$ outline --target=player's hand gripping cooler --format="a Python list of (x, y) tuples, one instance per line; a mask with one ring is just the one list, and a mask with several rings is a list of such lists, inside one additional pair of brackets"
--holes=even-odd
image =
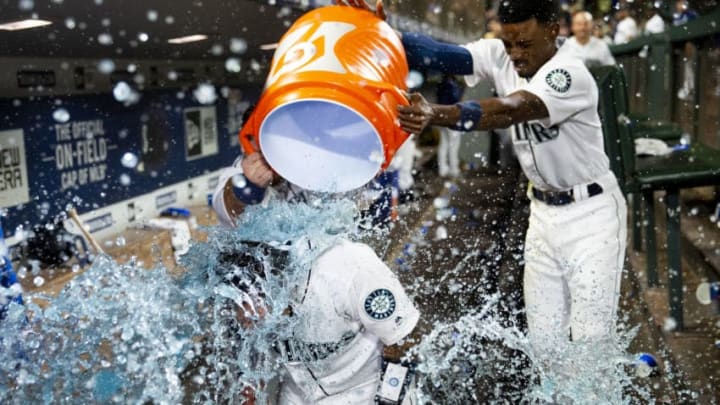
[(364, 185), (389, 164), (394, 154), (408, 136), (396, 123), (398, 104), (408, 105), (404, 95), (408, 70), (404, 49), (399, 39), (390, 26), (368, 11), (342, 6), (328, 6), (310, 11), (295, 22), (279, 42), (262, 95), (253, 113), (241, 130), (239, 136), (245, 153), (249, 154), (259, 149), (271, 167), (282, 177), (304, 189), (329, 192), (344, 192)]

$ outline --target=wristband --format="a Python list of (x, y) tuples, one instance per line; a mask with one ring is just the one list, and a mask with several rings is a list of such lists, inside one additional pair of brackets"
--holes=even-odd
[(455, 130), (467, 132), (472, 131), (477, 129), (482, 115), (482, 109), (479, 103), (475, 101), (463, 101), (455, 104), (460, 108), (460, 117), (456, 125), (449, 127)]
[[(236, 187), (233, 183), (233, 191), (236, 198), (246, 204), (251, 205), (260, 203), (264, 198), (266, 189), (258, 186), (246, 179), (245, 186), (241, 187)], [(239, 174), (243, 177), (245, 175)]]

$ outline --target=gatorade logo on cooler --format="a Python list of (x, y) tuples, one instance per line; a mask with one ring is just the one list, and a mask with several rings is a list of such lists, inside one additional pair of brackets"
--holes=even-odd
[(346, 69), (342, 65), (334, 51), (335, 45), (345, 34), (355, 29), (354, 25), (342, 22), (322, 22), (320, 23), (307, 24), (288, 34), (279, 45), (276, 54), (277, 61), (273, 63), (273, 68), (266, 82), (266, 88), (272, 85), (282, 75), (289, 72), (314, 71), (327, 71), (341, 73), (346, 73)]

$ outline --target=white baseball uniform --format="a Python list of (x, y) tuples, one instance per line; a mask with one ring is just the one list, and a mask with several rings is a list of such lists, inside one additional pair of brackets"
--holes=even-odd
[(572, 36), (566, 40), (564, 46), (574, 51), (584, 62), (587, 67), (615, 65), (616, 62), (610, 51), (608, 44), (604, 41), (598, 38), (591, 36), (586, 44), (582, 44), (578, 42), (576, 37)]
[(623, 44), (628, 42), (636, 38), (639, 34), (639, 30), (636, 22), (633, 18), (628, 16), (622, 20), (617, 23), (615, 34), (613, 40), (615, 44)]
[[(412, 331), (419, 319), (419, 313), (393, 273), (368, 245), (342, 240), (318, 255), (311, 269), (307, 286), (298, 308), (293, 308), (293, 313), (300, 318), (294, 341), (285, 343), (283, 349), (290, 353), (290, 361), (285, 364), (286, 376), (281, 383), (279, 401), (281, 405), (310, 404), (333, 404), (372, 405), (380, 381), (383, 347), (397, 343)], [(239, 173), (237, 169), (228, 168), (223, 171), (214, 194), (213, 205), (221, 221), (227, 225), (233, 224), (222, 197), (224, 185), (232, 176)], [(292, 201), (302, 201), (305, 197), (302, 191), (287, 183), (279, 190), (274, 190), (265, 196), (266, 201), (275, 198)], [(291, 355), (296, 352), (301, 353), (315, 352), (323, 355), (312, 358)]]
[(457, 177), (460, 175), (459, 160), (459, 152), (462, 139), (462, 132), (445, 127), (440, 127), (440, 140), (438, 146), (438, 164), (439, 168), (438, 173), (441, 176), (448, 176)]
[(654, 34), (661, 33), (665, 31), (665, 22), (659, 13), (655, 13), (651, 18), (646, 21), (644, 28), (644, 32), (647, 34)]
[[(520, 163), (533, 188), (546, 192), (552, 191), (565, 192), (572, 190), (575, 201), (565, 205), (551, 205), (531, 197), (531, 213), (525, 247), (524, 290), (530, 340), (540, 348), (566, 343), (571, 332), (573, 340), (606, 338), (614, 332), (619, 291), (626, 239), (626, 202), (609, 167), (609, 161), (604, 151), (603, 138), (598, 111), (598, 90), (594, 80), (582, 61), (565, 45), (528, 80), (520, 77), (514, 69), (501, 41), (482, 39), (464, 46), (472, 53), (474, 74), (465, 78), (470, 87), (482, 80), (491, 81), (500, 97), (522, 90), (532, 93), (543, 101), (549, 113), (547, 118), (515, 125), (511, 129), (514, 147)], [(598, 185), (602, 192), (591, 197), (591, 190), (597, 191)]]
[(312, 267), (306, 294), (300, 307), (294, 310), (301, 321), (294, 333), (298, 341), (315, 345), (348, 340), (347, 344), (329, 357), (313, 361), (292, 361), (284, 364), (290, 378), (281, 383), (280, 404), (372, 404), (380, 381), (383, 346), (395, 344), (411, 332), (419, 319), (419, 313), (390, 269), (381, 261), (370, 247), (364, 244), (342, 241), (320, 255)]

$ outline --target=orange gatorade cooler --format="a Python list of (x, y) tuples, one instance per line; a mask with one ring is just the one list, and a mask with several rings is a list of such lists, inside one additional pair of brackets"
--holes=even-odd
[(328, 6), (310, 11), (296, 21), (281, 39), (275, 53), (263, 93), (253, 113), (239, 134), (244, 153), (252, 153), (258, 146), (269, 164), (280, 176), (301, 187), (311, 190), (331, 192), (341, 192), (357, 188), (367, 183), (383, 168), (387, 167), (395, 152), (408, 136), (396, 122), (398, 104), (408, 104), (403, 94), (408, 68), (402, 44), (392, 28), (370, 12), (347, 6)]

